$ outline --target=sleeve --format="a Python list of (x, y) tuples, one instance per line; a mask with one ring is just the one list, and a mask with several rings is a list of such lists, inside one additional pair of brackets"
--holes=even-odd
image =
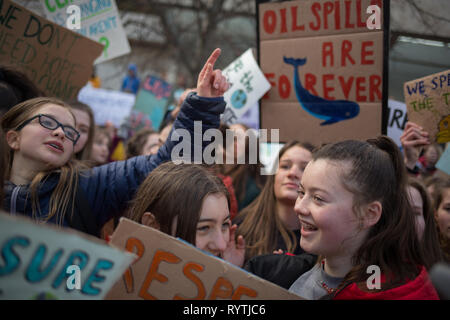
[[(182, 129), (189, 133), (189, 137), (188, 141), (182, 140), (180, 143), (187, 145), (193, 150), (194, 138), (194, 121), (198, 120), (202, 122), (202, 132), (212, 128), (218, 128), (220, 121), (220, 115), (225, 108), (225, 103), (222, 97), (218, 98), (204, 98), (200, 97), (195, 94), (191, 94), (185, 101), (175, 122), (172, 130), (165, 144), (161, 147), (156, 155), (146, 156), (140, 156), (123, 161), (114, 162), (98, 167), (96, 167), (85, 173), (80, 179), (80, 186), (87, 195), (89, 204), (96, 217), (97, 222), (100, 227), (111, 218), (124, 213), (129, 202), (133, 197), (140, 184), (152, 170), (162, 163), (172, 159), (172, 150), (180, 142), (171, 140), (175, 129)], [(201, 151), (206, 147), (209, 142), (201, 143)]]

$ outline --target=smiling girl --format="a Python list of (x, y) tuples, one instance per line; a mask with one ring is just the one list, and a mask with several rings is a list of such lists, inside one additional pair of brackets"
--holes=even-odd
[(171, 162), (167, 162), (155, 169), (145, 180), (140, 187), (127, 213), (127, 217), (135, 221), (157, 229), (163, 232), (182, 239), (215, 256), (222, 258), (239, 266), (243, 264), (245, 245), (242, 236), (238, 237), (236, 244), (234, 236), (236, 226), (232, 226), (229, 209), (230, 199), (228, 191), (221, 179), (202, 166), (189, 164), (182, 164), (176, 165)]
[[(345, 141), (325, 146), (313, 155), (313, 159), (306, 168), (301, 181), (295, 210), (302, 225), (300, 245), (306, 251), (320, 256), (317, 264), (309, 271), (300, 276), (289, 290), (306, 298), (317, 299), (328, 294), (335, 299), (438, 299), (437, 293), (428, 278), (425, 268), (426, 263), (416, 230), (415, 221), (406, 191), (406, 174), (401, 153), (393, 141), (386, 137), (366, 141)], [(380, 287), (371, 288), (366, 280), (373, 274), (368, 271), (369, 266), (377, 266), (381, 269)]]
[(297, 194), (298, 186), (304, 170), (309, 161), (311, 160), (313, 147), (311, 145), (300, 143), (296, 141), (292, 141), (285, 144), (279, 153), (278, 169), (275, 175), (269, 176), (263, 189), (257, 198), (246, 208), (240, 212), (235, 221), (239, 225), (238, 230), (238, 234), (243, 235), (247, 243), (246, 254), (246, 260), (258, 255), (267, 254), (279, 249), (295, 254), (298, 254), (304, 251), (298, 246), (300, 235), (300, 224), (294, 211), (294, 205), (297, 198)]
[[(4, 208), (12, 214), (19, 213), (34, 217), (38, 221), (55, 223), (64, 226), (68, 226), (98, 236), (101, 228), (111, 217), (121, 213), (139, 185), (151, 171), (161, 163), (170, 159), (172, 147), (177, 143), (168, 139), (156, 155), (135, 157), (126, 161), (112, 163), (82, 172), (73, 158), (75, 147), (80, 135), (76, 128), (76, 121), (69, 105), (54, 98), (34, 98), (15, 106), (2, 117), (1, 125), (9, 148), (7, 169)], [(223, 93), (228, 89), (228, 84), (219, 70), (213, 70), (213, 66), (220, 53), (220, 49), (216, 49), (209, 58), (198, 78), (197, 93), (192, 93), (186, 100), (174, 125), (174, 129), (188, 129), (193, 140), (193, 120), (202, 120), (203, 130), (219, 127), (219, 117), (224, 108)]]

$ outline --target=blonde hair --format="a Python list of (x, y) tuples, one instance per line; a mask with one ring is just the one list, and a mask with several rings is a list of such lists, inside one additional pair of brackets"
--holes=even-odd
[[(51, 173), (59, 173), (59, 180), (51, 195), (49, 205), (49, 213), (44, 217), (39, 220), (47, 221), (56, 216), (56, 224), (62, 225), (70, 204), (72, 202), (71, 215), (73, 215), (76, 192), (78, 185), (79, 169), (81, 168), (79, 163), (72, 159), (60, 168), (47, 171), (39, 172), (32, 180), (30, 184), (30, 192), (32, 204), (32, 217), (36, 219), (41, 216), (41, 212), (39, 202), (37, 195), (38, 189), (41, 183), (45, 182)], [(40, 97), (27, 100), (15, 106), (2, 116), (1, 125), (4, 135), (9, 131), (16, 131), (17, 127), (29, 118), (47, 104), (54, 104), (67, 109), (76, 121), (69, 105), (58, 99), (46, 97)], [(10, 179), (11, 170), (14, 158), (14, 150), (10, 148), (9, 152), (6, 153), (7, 159), (7, 163), (5, 173), (5, 179)]]

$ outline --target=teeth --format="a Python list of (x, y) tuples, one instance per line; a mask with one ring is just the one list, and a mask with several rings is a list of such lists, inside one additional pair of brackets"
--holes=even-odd
[(55, 148), (56, 148), (60, 150), (62, 149), (57, 145), (53, 144), (49, 144)]
[(303, 222), (302, 221), (302, 225), (304, 229), (310, 231), (316, 230), (318, 229), (310, 224)]

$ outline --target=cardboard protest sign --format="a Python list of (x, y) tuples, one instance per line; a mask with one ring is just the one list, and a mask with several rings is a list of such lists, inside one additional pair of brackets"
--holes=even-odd
[(2, 0), (0, 4), (0, 61), (4, 64), (9, 64), (21, 70), (48, 96), (53, 96), (63, 99), (71, 99), (76, 97), (79, 91), (88, 81), (92, 73), (92, 63), (100, 54), (102, 50), (102, 45), (69, 30), (61, 27), (8, 0)]
[(389, 118), (387, 128), (387, 134), (397, 145), (397, 146), (401, 147), (400, 137), (403, 133), (405, 127), (408, 120), (406, 104), (390, 99), (388, 101)]
[(133, 221), (122, 218), (111, 239), (111, 245), (136, 253), (139, 257), (114, 286), (105, 298), (112, 299), (187, 300), (202, 300), (231, 299), (235, 300), (254, 299), (301, 299), (300, 297), (284, 289), (257, 277), (218, 258), (204, 252), (183, 241), (174, 238), (157, 230), (137, 223)]
[(133, 113), (137, 114), (141, 113), (150, 119), (153, 129), (158, 131), (164, 116), (170, 95), (171, 95), (172, 87), (169, 83), (155, 76), (146, 76), (146, 78), (137, 94), (135, 105), (133, 109)]
[[(72, 30), (104, 45), (103, 54), (94, 62), (97, 64), (130, 53), (130, 48), (129, 43), (121, 22), (120, 15), (114, 0), (99, 1), (83, 0), (59, 1), (40, 0), (47, 18), (60, 26), (67, 27), (68, 24)], [(75, 24), (79, 18), (79, 25)]]
[(227, 78), (231, 86), (224, 95), (225, 102), (227, 103), (225, 112), (222, 117), (222, 122), (229, 124), (235, 123), (241, 117), (270, 89), (270, 84), (264, 76), (255, 59), (251, 49), (249, 49), (234, 61), (226, 68), (222, 72)]
[[(383, 28), (383, 1), (365, 0), (346, 1), (342, 0), (330, 1), (305, 0), (259, 4), (259, 38), (260, 66), (272, 87), (261, 101), (261, 128), (272, 129), (280, 128), (280, 141), (285, 142), (292, 139), (310, 142), (317, 145), (347, 139), (365, 139), (382, 134), (382, 102), (386, 95), (383, 84), (383, 70), (387, 70), (387, 61), (383, 53), (383, 47), (385, 40)], [(368, 29), (375, 23), (377, 29)]]
[(450, 141), (450, 69), (446, 71), (404, 83), (404, 90), (405, 100), (407, 107), (409, 120), (418, 124), (424, 128), (430, 135), (430, 141), (440, 143), (445, 143)]
[(125, 118), (129, 116), (135, 102), (135, 96), (134, 94), (117, 91), (94, 88), (91, 86), (85, 86), (79, 91), (78, 100), (90, 106), (93, 110), (96, 124), (103, 125), (109, 120), (117, 129), (122, 124)]
[(0, 299), (102, 299), (125, 270), (137, 256), (108, 246), (96, 238), (68, 229), (58, 229), (54, 226), (38, 224), (24, 217), (14, 217), (0, 211), (0, 247), (1, 255), (0, 262)]

